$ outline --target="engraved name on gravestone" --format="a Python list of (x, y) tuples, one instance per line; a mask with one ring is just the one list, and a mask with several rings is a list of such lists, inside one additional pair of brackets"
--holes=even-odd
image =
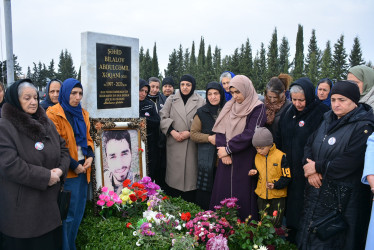
[(129, 47), (111, 45), (96, 43), (97, 79), (97, 108), (100, 109), (126, 108), (131, 106), (131, 48)]

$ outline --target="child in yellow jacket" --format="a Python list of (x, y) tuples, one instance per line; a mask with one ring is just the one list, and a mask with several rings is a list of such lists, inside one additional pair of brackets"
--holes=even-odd
[(266, 211), (271, 215), (277, 218), (274, 221), (276, 227), (282, 226), (281, 224), (285, 208), (285, 198), (287, 195), (287, 187), (291, 179), (290, 169), (286, 159), (286, 155), (282, 151), (278, 150), (273, 142), (273, 138), (271, 132), (266, 128), (262, 127), (256, 129), (255, 133), (252, 140), (252, 145), (256, 148), (257, 152), (255, 159), (255, 169), (251, 169), (248, 174), (255, 177), (258, 173), (258, 182), (255, 192), (258, 196), (258, 206), (259, 210), (263, 210), (268, 206), (269, 206)]

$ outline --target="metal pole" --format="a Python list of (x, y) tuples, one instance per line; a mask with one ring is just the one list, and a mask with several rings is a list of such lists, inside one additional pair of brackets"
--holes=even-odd
[(14, 64), (13, 53), (12, 32), (12, 27), (11, 6), (11, 0), (4, 0), (4, 10), (5, 26), (6, 46), (6, 54), (7, 58), (6, 62), (7, 68), (7, 87), (9, 87), (14, 81)]

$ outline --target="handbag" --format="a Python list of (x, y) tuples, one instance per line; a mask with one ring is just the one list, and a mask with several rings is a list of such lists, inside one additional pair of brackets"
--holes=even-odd
[(338, 208), (336, 209), (326, 215), (311, 222), (309, 229), (309, 232), (315, 233), (320, 240), (324, 241), (330, 238), (335, 235), (344, 231), (348, 228), (348, 225), (342, 213), (342, 205), (341, 201), (340, 188), (336, 188), (336, 192), (337, 190)]
[(61, 220), (65, 220), (67, 217), (69, 209), (71, 196), (71, 191), (67, 190), (64, 189), (64, 181), (61, 182), (61, 187), (59, 191), (58, 198), (58, 205), (60, 213), (61, 219)]

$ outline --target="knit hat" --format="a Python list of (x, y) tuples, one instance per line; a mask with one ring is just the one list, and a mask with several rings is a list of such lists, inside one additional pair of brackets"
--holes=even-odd
[(258, 127), (260, 128), (256, 128), (254, 135), (252, 139), (252, 145), (255, 147), (262, 147), (269, 146), (273, 144), (273, 137), (271, 133), (267, 128), (263, 127)]
[(171, 85), (173, 88), (175, 84), (173, 78), (173, 77), (168, 76), (170, 77), (165, 77), (162, 82), (162, 86), (169, 85)]
[(335, 94), (339, 94), (344, 96), (350, 99), (357, 105), (360, 99), (360, 93), (359, 88), (357, 84), (351, 81), (338, 81), (340, 82), (336, 82), (333, 87), (331, 92), (331, 96), (333, 96)]

